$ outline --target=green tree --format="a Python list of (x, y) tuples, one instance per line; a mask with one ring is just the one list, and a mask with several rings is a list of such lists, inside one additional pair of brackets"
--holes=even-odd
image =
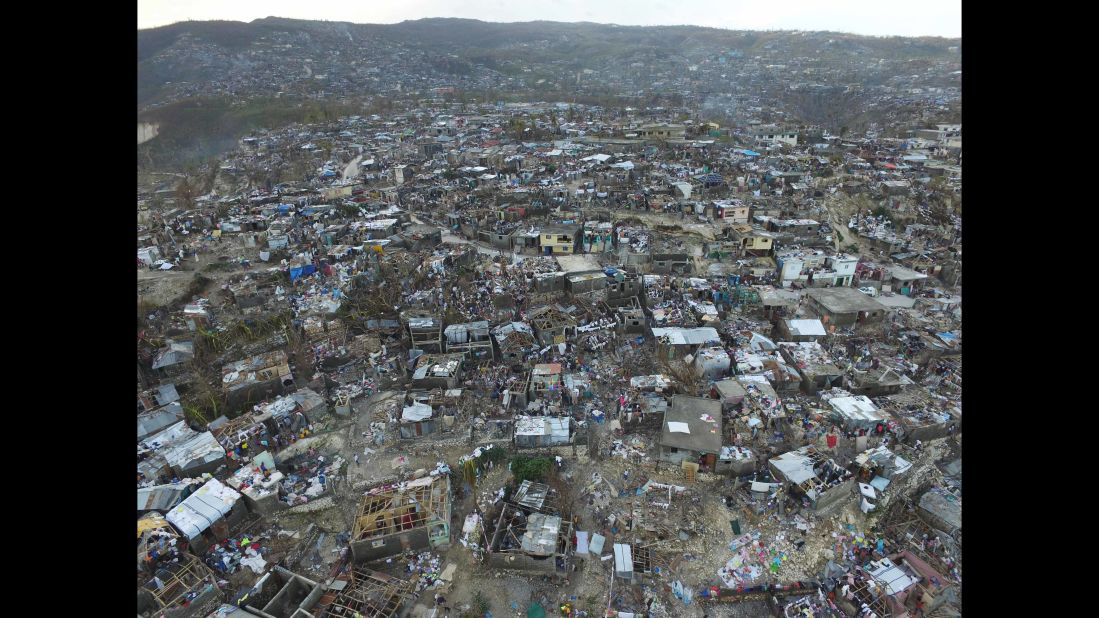
[(548, 457), (537, 457), (517, 456), (511, 460), (511, 472), (517, 483), (520, 483), (525, 480), (529, 480), (533, 482), (539, 482), (545, 480), (552, 467), (553, 460)]

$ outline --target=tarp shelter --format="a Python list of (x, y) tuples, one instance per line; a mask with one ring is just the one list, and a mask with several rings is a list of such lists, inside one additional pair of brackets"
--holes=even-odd
[(591, 555), (598, 556), (601, 554), (605, 541), (605, 537), (597, 533), (593, 533), (587, 549)]
[(577, 545), (576, 553), (579, 555), (587, 555), (589, 551), (589, 533), (586, 531), (576, 531)]
[(402, 413), (402, 421), (415, 422), (430, 418), (432, 414), (432, 409), (430, 405), (418, 402), (415, 402), (412, 406), (404, 407)]
[(544, 608), (539, 602), (535, 601), (530, 606), (527, 611), (527, 618), (545, 618), (547, 614)]
[(197, 537), (216, 522), (230, 513), (237, 501), (241, 498), (241, 494), (215, 479), (212, 479), (167, 514), (166, 519), (190, 540)]

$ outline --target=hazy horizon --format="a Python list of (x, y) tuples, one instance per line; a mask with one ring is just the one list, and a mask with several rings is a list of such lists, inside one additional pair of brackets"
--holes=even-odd
[(624, 26), (697, 26), (736, 30), (768, 30), (827, 31), (866, 36), (936, 37), (961, 38), (961, 3), (957, 0), (929, 0), (917, 5), (886, 5), (866, 0), (854, 0), (825, 4), (812, 0), (729, 0), (716, 8), (707, 0), (658, 0), (651, 2), (610, 0), (593, 7), (580, 0), (550, 0), (543, 6), (513, 6), (498, 0), (409, 0), (399, 3), (368, 5), (348, 0), (332, 0), (321, 7), (289, 0), (241, 0), (224, 4), (217, 0), (140, 0), (138, 4), (138, 30), (144, 30), (182, 22), (219, 20), (249, 22), (268, 17), (363, 24), (391, 24), (426, 18), (464, 18), (496, 23), (543, 21), (574, 23), (584, 22)]

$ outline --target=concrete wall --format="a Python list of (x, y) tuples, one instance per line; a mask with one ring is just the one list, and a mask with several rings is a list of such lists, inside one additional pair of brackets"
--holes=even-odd
[(834, 505), (844, 502), (849, 499), (854, 495), (855, 480), (853, 478), (821, 494), (818, 498), (814, 506), (814, 510), (818, 511), (826, 509)]
[(547, 573), (556, 573), (556, 561), (554, 555), (544, 559), (537, 559), (518, 552), (512, 553), (502, 553), (498, 552), (489, 555), (488, 562), (490, 566), (500, 569), (509, 569)]
[(721, 474), (730, 474), (734, 476), (743, 476), (755, 472), (757, 461), (754, 456), (746, 460), (734, 461), (736, 460), (725, 461), (720, 459), (715, 462), (715, 472)]
[(678, 465), (685, 461), (696, 462), (701, 458), (701, 453), (680, 448), (677, 453), (672, 453), (670, 447), (660, 446), (660, 460), (669, 463)]
[(428, 525), (419, 528), (375, 539), (354, 541), (350, 544), (354, 561), (358, 563), (376, 560), (394, 555), (410, 549), (415, 550), (425, 549), (429, 546), (428, 533)]

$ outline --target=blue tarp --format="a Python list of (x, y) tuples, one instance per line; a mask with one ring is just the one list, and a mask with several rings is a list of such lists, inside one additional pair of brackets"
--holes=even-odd
[(745, 149), (740, 151), (743, 154), (747, 156), (760, 156), (760, 153), (750, 150)]
[(295, 281), (299, 278), (310, 275), (316, 272), (316, 267), (311, 264), (302, 267), (298, 267), (289, 269), (289, 273), (291, 281)]

